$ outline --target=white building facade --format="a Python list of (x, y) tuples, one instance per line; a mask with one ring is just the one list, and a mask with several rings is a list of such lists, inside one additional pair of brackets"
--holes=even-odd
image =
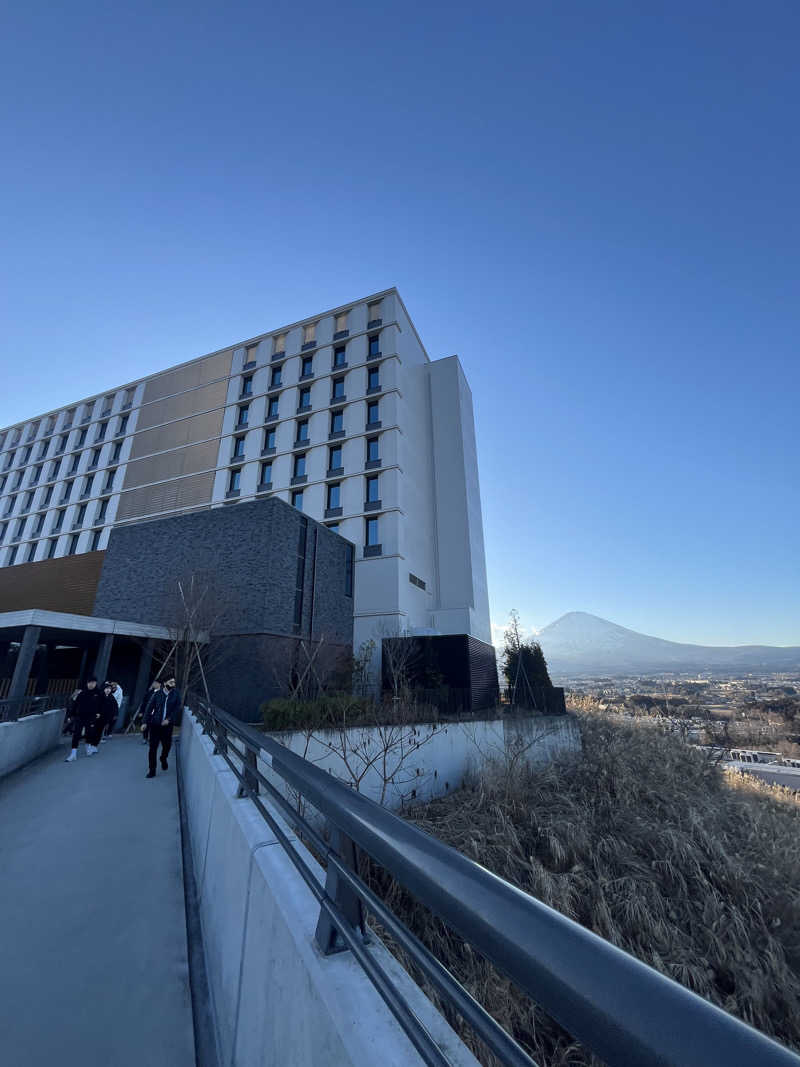
[(236, 502), (273, 494), (333, 528), (354, 545), (354, 645), (396, 633), (465, 634), (487, 644), (491, 642), (481, 506), (471, 394), (457, 356), (430, 361), (396, 289), (391, 289), (338, 308), (0, 431), (0, 566), (5, 567), (104, 549), (113, 526), (197, 509), (235, 506)]

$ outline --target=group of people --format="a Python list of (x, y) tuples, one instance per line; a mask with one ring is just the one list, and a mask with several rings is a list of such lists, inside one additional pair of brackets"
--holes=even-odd
[[(96, 677), (90, 677), (84, 688), (74, 693), (68, 710), (68, 720), (72, 720), (72, 743), (67, 762), (76, 760), (81, 737), (85, 740), (87, 757), (96, 754), (100, 744), (111, 736), (122, 704), (123, 692), (118, 683), (108, 680), (100, 688)], [(179, 718), (181, 703), (174, 676), (162, 681), (154, 679), (142, 702), (137, 717), (141, 716), (143, 740), (149, 746), (147, 779), (155, 777), (159, 745), (161, 749), (160, 763), (163, 770), (168, 770), (168, 757), (172, 742), (173, 729)]]
[(98, 750), (100, 743), (106, 741), (112, 734), (122, 703), (124, 695), (122, 689), (117, 682), (108, 680), (99, 688), (96, 677), (91, 677), (84, 688), (73, 693), (68, 709), (67, 719), (72, 722), (72, 741), (71, 750), (65, 761), (70, 762), (76, 760), (80, 739), (84, 736), (87, 756), (94, 755)]

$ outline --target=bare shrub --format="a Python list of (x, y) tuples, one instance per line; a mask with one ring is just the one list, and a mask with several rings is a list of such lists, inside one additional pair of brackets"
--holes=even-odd
[[(800, 1049), (800, 891), (800, 800), (797, 795), (720, 769), (678, 740), (653, 727), (645, 729), (595, 714), (581, 718), (583, 755), (534, 769), (518, 764), (512, 790), (506, 773), (473, 778), (464, 789), (407, 813), (415, 823), (540, 900), (745, 1021), (790, 1046)], [(373, 886), (470, 991), (543, 1067), (599, 1063), (514, 986), (389, 878), (362, 857), (363, 872)], [(448, 1017), (484, 1065), (497, 1063), (456, 1018)]]

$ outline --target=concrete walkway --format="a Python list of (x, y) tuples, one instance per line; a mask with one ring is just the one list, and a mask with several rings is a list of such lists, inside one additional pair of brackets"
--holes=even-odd
[(194, 1067), (195, 1057), (188, 969), (179, 817), (173, 749), (169, 770), (145, 781), (147, 751), (138, 739), (116, 736), (89, 759), (82, 744), (77, 762), (64, 763), (64, 747), (0, 781), (0, 1059), (13, 1067)]

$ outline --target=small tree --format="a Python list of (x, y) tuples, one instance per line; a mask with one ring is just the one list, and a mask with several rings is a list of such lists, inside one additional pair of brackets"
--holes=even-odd
[(512, 609), (509, 626), (505, 632), (505, 645), (503, 655), (503, 672), (511, 691), (511, 704), (519, 706), (537, 708), (536, 688), (552, 689), (552, 685), (544, 655), (538, 642), (523, 640), (519, 622), (519, 613)]

